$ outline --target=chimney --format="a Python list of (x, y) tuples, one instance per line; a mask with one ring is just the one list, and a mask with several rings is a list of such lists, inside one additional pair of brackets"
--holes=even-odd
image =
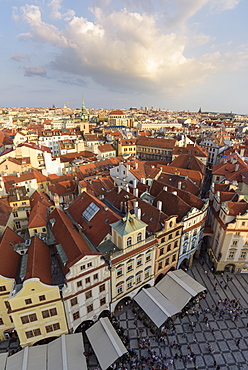
[(136, 217), (137, 217), (137, 219), (141, 220), (141, 208), (138, 207), (134, 209)]
[(162, 201), (158, 200), (160, 201), (157, 201), (157, 210), (158, 208), (161, 212), (162, 210), (162, 205), (163, 205)]
[(117, 190), (117, 194), (119, 194), (121, 192), (122, 188), (121, 186), (118, 186)]
[(138, 169), (138, 162), (135, 162), (135, 169)]
[(167, 186), (164, 186), (163, 189), (165, 191), (167, 191)]
[(239, 164), (237, 164), (239, 163), (235, 164), (235, 171), (236, 173), (239, 169)]
[(133, 203), (133, 207), (134, 209), (138, 208), (138, 201), (134, 201)]
[(136, 197), (138, 197), (138, 188), (134, 188), (133, 191), (133, 195)]
[(141, 178), (141, 183), (144, 184), (145, 184), (145, 178)]
[(123, 209), (123, 201), (121, 201), (120, 204), (120, 210), (122, 213)]
[(18, 171), (17, 175), (18, 179), (20, 177), (20, 173)]
[(178, 183), (178, 189), (181, 189), (182, 183), (180, 180)]
[(171, 193), (177, 196), (177, 191), (174, 191)]
[(20, 200), (20, 196), (19, 189), (16, 189), (16, 196), (17, 200)]
[(134, 179), (133, 182), (133, 188), (136, 188), (137, 186), (137, 179)]

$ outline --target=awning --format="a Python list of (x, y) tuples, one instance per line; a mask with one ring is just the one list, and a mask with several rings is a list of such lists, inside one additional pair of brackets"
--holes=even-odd
[(88, 337), (92, 347), (96, 355), (102, 370), (105, 370), (112, 364), (120, 357), (126, 353), (127, 353), (127, 350), (116, 332), (108, 318), (100, 318), (97, 322), (86, 331)]
[(182, 310), (189, 301), (198, 294), (207, 289), (199, 283), (182, 270), (181, 270), (172, 271), (168, 272), (166, 276), (156, 285), (156, 289), (158, 289), (173, 305), (177, 307), (179, 311)]
[(84, 355), (84, 348), (83, 344), (82, 333), (76, 333), (72, 335), (63, 335), (59, 338), (48, 344), (48, 351), (47, 356), (48, 366), (48, 370), (55, 370), (59, 369), (64, 370), (69, 370), (71, 369), (76, 370), (80, 370), (87, 369), (86, 359)]
[(0, 356), (0, 370), (5, 370), (6, 366), (7, 359), (8, 355), (8, 353), (1, 353)]
[[(84, 355), (84, 350), (82, 334), (80, 333), (75, 333), (77, 334), (63, 335), (52, 342), (48, 344), (30, 347), (26, 347), (22, 350), (7, 358), (7, 363), (6, 370), (53, 370), (57, 369), (62, 370), (87, 370), (87, 366), (86, 359)], [(6, 368), (1, 368), (1, 356), (0, 358), (0, 370), (1, 370)]]
[(158, 328), (170, 317), (174, 315), (180, 311), (175, 306), (165, 297), (164, 297), (162, 293), (154, 287), (151, 287), (146, 289), (143, 288), (134, 298), (134, 299), (143, 310), (154, 323)]

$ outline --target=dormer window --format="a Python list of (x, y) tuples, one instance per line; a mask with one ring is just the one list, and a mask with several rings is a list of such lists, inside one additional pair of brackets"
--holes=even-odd
[(137, 238), (137, 243), (141, 242), (142, 238), (142, 233), (140, 233), (142, 232), (138, 233)]
[(127, 240), (127, 248), (132, 246), (132, 237), (128, 237)]

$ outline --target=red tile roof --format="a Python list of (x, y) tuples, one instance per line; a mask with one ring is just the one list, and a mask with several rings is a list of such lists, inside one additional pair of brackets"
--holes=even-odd
[(14, 246), (15, 244), (24, 242), (24, 240), (18, 235), (8, 227), (7, 227), (0, 241), (0, 256), (1, 254), (0, 263), (0, 275), (7, 278), (14, 279), (16, 278), (19, 265), (21, 258), (21, 257), (18, 253), (14, 251)]
[(142, 146), (155, 147), (162, 148), (173, 149), (176, 143), (176, 140), (174, 139), (165, 139), (159, 138), (141, 137), (139, 136), (137, 139), (137, 143), (135, 144)]
[[(79, 225), (80, 223), (82, 230), (93, 243), (96, 246), (103, 241), (105, 237), (111, 230), (110, 224), (112, 224), (122, 218), (109, 208), (105, 206), (105, 204), (95, 197), (85, 192), (83, 192), (70, 206), (68, 209), (68, 212)], [(91, 220), (87, 221), (82, 215), (82, 214), (86, 209), (92, 202), (100, 209)]]
[(54, 226), (53, 224), (52, 230), (53, 234), (56, 239), (56, 244), (61, 244), (65, 252), (68, 259), (67, 266), (70, 267), (86, 255), (97, 255), (101, 253), (92, 252), (92, 251), (88, 245), (83, 237), (79, 233), (69, 217), (62, 211), (56, 208), (50, 215), (49, 218), (50, 220), (54, 219), (55, 221)]
[(46, 206), (38, 201), (33, 207), (31, 210), (29, 218), (28, 226), (29, 230), (31, 228), (45, 227), (46, 226), (47, 214), (47, 206)]
[(52, 285), (51, 267), (50, 248), (41, 240), (36, 236), (34, 236), (28, 250), (28, 257), (27, 264), (26, 275), (24, 280), (26, 281), (33, 278), (39, 278), (41, 282), (48, 285)]

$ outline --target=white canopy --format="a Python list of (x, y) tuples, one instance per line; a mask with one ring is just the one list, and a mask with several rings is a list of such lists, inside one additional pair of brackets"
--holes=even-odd
[(158, 289), (171, 303), (177, 307), (179, 311), (189, 302), (191, 298), (195, 297), (199, 293), (207, 289), (199, 283), (194, 279), (182, 270), (180, 268), (179, 270), (173, 271), (168, 272), (166, 276), (156, 285), (156, 289)]
[(150, 318), (154, 322), (157, 327), (159, 327), (170, 317), (179, 312), (176, 306), (175, 306), (166, 298), (163, 295), (159, 290), (154, 287), (143, 289), (134, 297), (134, 299)]
[[(69, 369), (78, 370), (87, 370), (87, 366), (86, 359), (84, 355), (84, 350), (82, 334), (80, 332), (75, 334), (67, 335), (63, 335), (52, 342), (48, 344), (31, 347), (27, 347), (13, 355), (7, 358), (7, 363), (5, 368), (0, 366), (0, 370), (71, 370)], [(1, 363), (1, 356), (0, 358), (0, 365)]]
[(116, 332), (108, 318), (100, 318), (97, 322), (86, 331), (88, 337), (94, 351), (97, 357), (102, 370), (106, 369), (120, 357), (127, 352), (127, 350)]

